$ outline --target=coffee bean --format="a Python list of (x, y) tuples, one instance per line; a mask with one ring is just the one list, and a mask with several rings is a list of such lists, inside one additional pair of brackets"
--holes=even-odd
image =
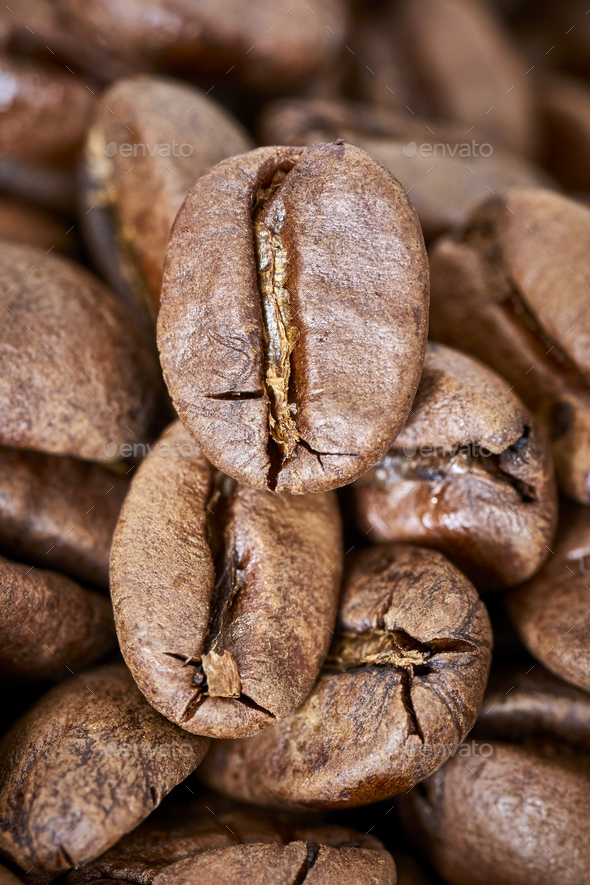
[[(395, 869), (392, 858), (377, 839), (340, 826), (320, 825), (291, 816), (247, 808), (216, 810), (215, 797), (195, 802), (195, 807), (165, 803), (145, 822), (102, 856), (69, 874), (68, 885), (85, 885), (96, 880), (135, 883), (139, 885), (186, 881), (229, 881), (230, 871), (235, 877), (233, 881), (258, 882), (268, 869), (259, 870), (259, 860), (266, 860), (276, 882), (296, 883), (305, 880), (310, 882), (377, 883), (388, 885), (395, 882)], [(242, 868), (236, 870), (238, 861)]]
[(169, 246), (158, 326), (158, 338), (165, 378), (179, 415), (213, 464), (238, 480), (262, 488), (300, 493), (338, 487), (364, 473), (387, 449), (405, 422), (421, 372), (427, 328), (428, 270), (420, 227), (401, 186), (387, 171), (359, 149), (337, 142), (306, 148), (264, 148), (224, 162), (199, 180), (177, 217)]
[(0, 156), (16, 158), (20, 161), (55, 163), (61, 159), (71, 159), (81, 146), (97, 100), (81, 78), (75, 78), (66, 72), (56, 71), (31, 62), (0, 54), (0, 72), (5, 82), (10, 83), (10, 88), (5, 91), (0, 119)]
[(587, 310), (585, 282), (590, 284), (590, 275), (586, 268), (586, 244), (590, 235), (590, 209), (564, 196), (544, 189), (512, 190), (481, 205), (462, 232), (441, 239), (431, 253), (432, 288), (431, 333), (434, 338), (472, 353), (500, 373), (527, 404), (549, 434), (553, 420), (557, 422), (552, 434), (558, 482), (565, 492), (582, 503), (590, 503), (590, 389), (587, 378), (590, 367), (590, 352), (584, 319)]
[[(534, 108), (534, 82), (527, 75), (527, 64), (489, 5), (481, 0), (402, 0), (397, 5), (393, 44), (405, 63), (406, 77), (413, 85), (414, 94), (422, 112), (463, 123), (477, 141), (482, 123), (494, 132), (495, 147), (503, 143), (518, 152), (532, 152), (536, 135)], [(417, 109), (412, 97), (412, 111)]]
[(0, 428), (0, 444), (104, 461), (122, 445), (145, 439), (155, 421), (160, 387), (156, 362), (139, 332), (134, 329), (132, 319), (110, 291), (81, 267), (63, 259), (18, 244), (0, 244), (0, 284), (7, 295), (0, 334), (0, 408), (3, 418)]
[(85, 184), (83, 219), (86, 233), (99, 265), (109, 282), (132, 306), (148, 313), (154, 320), (157, 313), (166, 248), (174, 219), (184, 200), (192, 191), (196, 180), (225, 157), (243, 153), (253, 146), (246, 132), (224, 109), (197, 89), (162, 77), (142, 76), (119, 81), (104, 94), (98, 113), (88, 134), (83, 173)]
[(111, 562), (111, 589), (120, 646), (135, 680), (151, 704), (171, 720), (191, 732), (216, 737), (245, 737), (282, 719), (302, 702), (312, 687), (327, 651), (336, 615), (342, 560), (341, 528), (335, 495), (282, 497), (241, 485), (212, 468), (179, 422), (163, 434), (154, 453), (140, 466), (125, 502), (113, 542)]
[(90, 6), (80, 0), (60, 0), (58, 7), (62, 20), (74, 36), (99, 52), (104, 66), (114, 71), (144, 69), (157, 65), (192, 73), (232, 74), (242, 81), (264, 89), (283, 87), (310, 77), (320, 69), (332, 63), (342, 44), (346, 22), (344, 0), (317, 0), (311, 14), (307, 8), (282, 1), (270, 4), (265, 0), (252, 0), (246, 6), (240, 0), (188, 3), (183, 0), (125, 0), (125, 16), (108, 0), (98, 0)]
[(206, 739), (192, 736), (171, 725), (146, 702), (123, 665), (116, 664), (85, 672), (51, 690), (11, 729), (0, 746), (0, 849), (25, 870), (64, 870), (94, 858), (112, 845), (124, 834), (139, 824), (172, 788), (197, 767), (209, 743)]
[(507, 597), (508, 610), (522, 640), (533, 656), (555, 674), (581, 688), (590, 691), (590, 656), (588, 652), (587, 614), (590, 607), (587, 587), (590, 568), (590, 513), (581, 506), (567, 512), (562, 520), (557, 538), (552, 547), (552, 555), (538, 574)]
[(127, 479), (97, 465), (70, 458), (0, 447), (0, 550), (13, 558), (60, 571), (86, 583), (108, 587), (108, 569), (112, 536), (128, 486)]
[(265, 805), (301, 808), (334, 808), (367, 804), (410, 789), (447, 759), (475, 722), (482, 699), (491, 659), (491, 630), (486, 609), (468, 580), (438, 552), (401, 545), (386, 545), (360, 553), (346, 579), (337, 631), (319, 680), (306, 701), (282, 722), (249, 740), (215, 742), (201, 770), (207, 785), (235, 798)]
[(403, 820), (426, 850), (437, 870), (450, 885), (552, 885), (557, 882), (588, 883), (590, 852), (585, 834), (590, 813), (590, 767), (583, 767), (570, 760), (546, 757), (540, 753), (510, 744), (491, 742), (486, 748), (487, 757), (462, 758), (455, 756), (417, 790), (400, 799)]
[(356, 885), (372, 885), (376, 883), (387, 885), (395, 883), (395, 869), (392, 857), (383, 853), (356, 850), (352, 855), (341, 849), (335, 849), (328, 846), (310, 846), (302, 842), (292, 842), (283, 846), (272, 844), (255, 844), (211, 850), (178, 863), (156, 876), (153, 885), (187, 885), (196, 881), (208, 881), (226, 885), (233, 885), (238, 881), (250, 881), (265, 885), (294, 885), (298, 882), (304, 881), (310, 885), (327, 885), (331, 883), (348, 883)]
[(511, 667), (492, 672), (477, 726), (478, 735), (516, 743), (523, 742), (546, 744), (551, 751), (551, 742), (558, 742), (561, 747), (570, 747), (590, 753), (590, 694), (572, 686), (552, 674), (542, 666), (526, 664), (526, 671), (518, 672)]
[(4, 676), (29, 679), (65, 678), (71, 672), (91, 663), (113, 648), (116, 643), (111, 604), (107, 598), (85, 589), (59, 573), (39, 569), (0, 557), (0, 583), (4, 612), (0, 627), (0, 673)]
[(436, 548), (444, 553), (481, 588), (513, 585), (529, 578), (548, 556), (557, 522), (557, 502), (551, 455), (541, 438), (533, 418), (504, 380), (475, 359), (443, 345), (428, 344), (424, 370), (410, 418), (385, 458), (355, 484), (356, 507), (361, 529), (373, 541), (405, 541)]
[(307, 145), (339, 138), (364, 150), (385, 166), (399, 179), (416, 210), (427, 241), (458, 225), (465, 224), (470, 214), (489, 194), (515, 187), (551, 186), (552, 181), (540, 167), (497, 145), (489, 145), (492, 135), (478, 127), (476, 140), (466, 135), (465, 126), (429, 118), (409, 118), (406, 114), (359, 103), (339, 101), (309, 101), (298, 99), (279, 99), (264, 107), (259, 126), (263, 144), (288, 144)]

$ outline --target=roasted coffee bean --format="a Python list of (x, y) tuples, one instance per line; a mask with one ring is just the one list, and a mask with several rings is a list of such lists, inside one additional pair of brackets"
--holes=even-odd
[[(162, 884), (187, 881), (249, 883), (265, 881), (264, 876), (272, 872), (271, 883), (284, 882), (290, 885), (303, 881), (325, 885), (332, 883), (391, 885), (395, 882), (395, 867), (392, 858), (377, 839), (340, 826), (318, 825), (281, 813), (245, 808), (216, 812), (207, 805), (199, 810), (163, 804), (150, 818), (101, 857), (68, 874), (68, 885), (86, 885), (97, 880), (149, 885), (156, 881)], [(260, 859), (269, 867), (260, 869)]]
[(492, 135), (478, 127), (477, 141), (466, 136), (465, 126), (428, 119), (422, 119), (359, 103), (336, 101), (306, 101), (299, 99), (280, 99), (264, 107), (259, 126), (263, 144), (310, 144), (340, 138), (363, 149), (392, 172), (402, 183), (416, 210), (427, 241), (455, 226), (464, 224), (477, 205), (492, 193), (514, 187), (551, 186), (551, 180), (538, 166), (500, 147), (488, 145)]
[(507, 599), (508, 610), (522, 640), (533, 656), (556, 675), (590, 692), (590, 649), (587, 626), (588, 602), (588, 574), (590, 570), (590, 514), (585, 508), (577, 507), (567, 513), (561, 523), (557, 539), (551, 548), (552, 554), (545, 565), (537, 575), (512, 593)]
[(586, 286), (590, 279), (586, 257), (590, 231), (590, 210), (565, 196), (544, 189), (512, 190), (480, 206), (462, 232), (440, 239), (431, 252), (432, 293), (431, 334), (437, 340), (468, 351), (498, 371), (516, 391), (551, 435), (559, 483), (565, 492), (582, 503), (590, 503), (590, 341), (588, 332)]
[(245, 131), (224, 109), (197, 89), (162, 77), (140, 76), (115, 83), (104, 95), (95, 120), (88, 134), (84, 163), (84, 220), (86, 233), (99, 265), (109, 282), (131, 305), (144, 311), (154, 319), (158, 308), (165, 254), (173, 221), (185, 198), (191, 192), (197, 179), (224, 158), (247, 151), (253, 146)]
[(541, 666), (527, 664), (526, 671), (518, 672), (511, 667), (492, 672), (477, 726), (478, 734), (496, 739), (518, 743), (523, 742), (544, 744), (551, 750), (550, 741), (558, 742), (562, 749), (569, 747), (590, 753), (590, 694), (566, 683)]
[(135, 680), (151, 704), (171, 720), (191, 732), (216, 737), (245, 737), (282, 719), (303, 701), (314, 684), (327, 651), (336, 615), (342, 563), (341, 526), (335, 495), (278, 496), (242, 485), (213, 469), (179, 422), (163, 434), (153, 453), (139, 468), (125, 502), (113, 542), (111, 562), (111, 587), (119, 644)]
[(0, 283), (6, 295), (0, 334), (0, 444), (104, 461), (123, 445), (145, 439), (155, 421), (160, 388), (156, 361), (129, 315), (113, 294), (83, 268), (68, 261), (19, 244), (0, 243)]
[(155, 65), (204, 73), (231, 74), (244, 82), (268, 90), (304, 80), (334, 61), (342, 45), (346, 21), (344, 0), (316, 0), (311, 16), (308, 9), (280, 0), (251, 0), (246, 6), (239, 0), (157, 0), (126, 0), (122, 16), (120, 4), (114, 4), (109, 0), (96, 0), (90, 5), (82, 0), (58, 0), (57, 7), (61, 18), (73, 35), (101, 54), (103, 65), (114, 71), (144, 69)]
[(494, 132), (495, 147), (503, 144), (519, 152), (530, 152), (536, 136), (533, 83), (527, 71), (526, 63), (485, 0), (400, 0), (396, 8), (394, 38), (395, 52), (403, 58), (416, 100), (410, 108), (462, 123), (468, 128), (473, 127), (471, 137), (479, 141), (480, 125)]
[(169, 246), (158, 326), (158, 338), (165, 378), (179, 415), (213, 464), (238, 480), (261, 488), (298, 493), (336, 488), (357, 478), (385, 453), (406, 420), (422, 369), (428, 322), (428, 266), (418, 220), (398, 181), (364, 152), (337, 141), (308, 148), (263, 148), (224, 162), (199, 180), (177, 217)]
[(524, 747), (497, 742), (484, 745), (487, 756), (477, 755), (473, 758), (454, 757), (420, 787), (400, 799), (402, 820), (412, 829), (422, 850), (426, 850), (437, 870), (450, 885), (549, 885), (568, 882), (585, 885), (590, 882), (590, 851), (587, 838), (587, 822), (590, 817), (590, 766), (568, 759), (555, 758)]
[(301, 842), (291, 842), (285, 845), (275, 844), (252, 844), (212, 850), (179, 862), (159, 874), (154, 880), (154, 885), (188, 885), (197, 881), (208, 881), (226, 885), (255, 882), (261, 885), (296, 885), (303, 880), (309, 885), (392, 885), (396, 882), (394, 862), (390, 855), (383, 851), (357, 849), (353, 842), (350, 848), (334, 848), (324, 845), (316, 846)]
[[(563, 682), (539, 666), (526, 666), (526, 672), (492, 672), (491, 688), (487, 690), (475, 733), (479, 739), (469, 743), (469, 758), (459, 753), (418, 789), (402, 799), (401, 817), (430, 856), (437, 870), (452, 885), (536, 885), (570, 881), (582, 884), (590, 882), (588, 871), (590, 855), (583, 835), (590, 812), (588, 793), (590, 782), (590, 695)], [(481, 736), (495, 739), (482, 744)]]
[(3, 93), (0, 117), (0, 156), (17, 158), (20, 162), (47, 163), (71, 159), (82, 145), (85, 131), (90, 122), (96, 102), (96, 98), (80, 77), (73, 77), (66, 72), (56, 71), (25, 60), (0, 54), (0, 75), (7, 86)]
[(95, 661), (116, 645), (111, 602), (102, 595), (85, 589), (61, 574), (36, 568), (0, 557), (0, 589), (2, 593), (3, 615), (0, 625), (0, 676), (31, 679), (63, 678), (68, 676), (68, 668), (72, 672)]
[(336, 634), (319, 680), (305, 702), (284, 721), (248, 740), (215, 742), (201, 770), (207, 785), (237, 799), (278, 807), (315, 808), (350, 807), (380, 800), (409, 789), (445, 762), (476, 721), (490, 666), (492, 635), (486, 609), (470, 582), (438, 552), (402, 545), (387, 545), (362, 552), (347, 575)]
[(0, 850), (26, 870), (64, 870), (91, 860), (116, 843), (120, 837), (140, 823), (172, 788), (197, 767), (208, 745), (206, 738), (194, 737), (171, 725), (146, 702), (123, 665), (116, 664), (86, 672), (52, 689), (11, 729), (0, 746)]
[(108, 587), (108, 570), (112, 537), (122, 503), (128, 488), (128, 480), (100, 466), (75, 459), (0, 447), (0, 550), (11, 557), (63, 572), (85, 583)]
[(423, 373), (409, 421), (386, 456), (355, 484), (356, 509), (361, 528), (372, 541), (405, 541), (439, 549), (482, 589), (518, 584), (536, 572), (548, 555), (557, 522), (557, 501), (551, 456), (547, 445), (540, 440), (533, 418), (504, 380), (474, 358), (442, 345), (429, 343)]

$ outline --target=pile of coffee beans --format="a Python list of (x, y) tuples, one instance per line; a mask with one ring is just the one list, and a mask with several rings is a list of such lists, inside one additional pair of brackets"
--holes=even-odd
[(590, 14), (579, 0), (33, 0), (13, 0), (0, 16), (0, 885), (590, 885), (590, 220)]

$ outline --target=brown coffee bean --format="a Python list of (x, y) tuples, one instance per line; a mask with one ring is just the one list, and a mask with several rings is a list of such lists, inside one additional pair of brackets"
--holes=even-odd
[(0, 849), (25, 870), (64, 870), (95, 858), (143, 820), (171, 789), (197, 767), (209, 743), (206, 739), (189, 735), (171, 725), (146, 702), (123, 665), (116, 664), (86, 672), (50, 690), (7, 734), (0, 747)]
[(18, 244), (0, 244), (0, 283), (6, 295), (0, 338), (0, 408), (3, 418), (0, 430), (0, 444), (104, 461), (123, 444), (145, 439), (152, 430), (160, 389), (157, 364), (142, 336), (134, 327), (132, 319), (113, 294), (83, 268), (64, 259)]
[(479, 141), (480, 125), (494, 132), (496, 140), (519, 152), (530, 152), (536, 136), (535, 125), (533, 82), (528, 74), (526, 63), (488, 4), (480, 0), (402, 0), (397, 6), (394, 36), (396, 52), (404, 59), (418, 104), (412, 110), (464, 123), (467, 129), (473, 127), (471, 137)]
[(0, 155), (24, 161), (40, 163), (71, 159), (80, 147), (95, 106), (96, 98), (82, 78), (73, 76), (66, 72), (56, 71), (26, 60), (0, 55), (0, 74), (7, 85), (2, 97), (2, 112), (0, 116)]
[(260, 122), (262, 144), (310, 144), (340, 138), (363, 149), (393, 173), (400, 181), (414, 205), (427, 241), (455, 226), (464, 224), (478, 204), (492, 193), (514, 187), (551, 186), (551, 180), (538, 166), (496, 145), (486, 146), (494, 136), (478, 127), (477, 142), (466, 135), (465, 126), (431, 119), (409, 118), (401, 113), (358, 103), (280, 99), (265, 107)]
[(504, 671), (492, 672), (477, 726), (478, 734), (514, 743), (533, 742), (551, 747), (550, 741), (558, 742), (561, 748), (570, 747), (590, 753), (590, 694), (566, 683), (541, 666), (526, 664), (526, 672)]
[(590, 691), (590, 647), (588, 641), (587, 615), (589, 607), (588, 576), (590, 561), (590, 514), (585, 508), (579, 507), (567, 514), (561, 524), (557, 539), (551, 548), (552, 554), (545, 565), (537, 575), (512, 593), (507, 599), (508, 610), (523, 642), (534, 657), (555, 674), (581, 688)]
[(438, 549), (451, 559), (478, 587), (489, 588), (518, 584), (536, 572), (547, 557), (557, 523), (557, 499), (550, 451), (540, 438), (533, 418), (504, 380), (475, 359), (443, 345), (429, 343), (423, 373), (410, 418), (385, 458), (355, 484), (355, 501), (360, 527), (372, 541), (399, 541), (415, 543)]
[(332, 63), (342, 44), (346, 22), (344, 0), (317, 0), (311, 15), (308, 9), (281, 0), (270, 3), (266, 0), (251, 0), (246, 6), (238, 0), (188, 2), (184, 0), (125, 0), (125, 16), (120, 15), (120, 7), (109, 0), (97, 0), (90, 5), (80, 0), (59, 0), (57, 5), (61, 19), (77, 38), (99, 52), (107, 70), (132, 71), (158, 65), (202, 73), (231, 74), (241, 81), (265, 89), (273, 89), (303, 80)]
[(61, 574), (36, 568), (0, 557), (0, 585), (3, 603), (3, 615), (0, 625), (0, 674), (5, 677), (32, 679), (64, 678), (68, 676), (67, 667), (72, 672), (95, 661), (116, 645), (111, 603), (107, 598), (85, 589)]
[(456, 756), (423, 784), (421, 788), (400, 799), (402, 820), (413, 829), (421, 847), (425, 848), (438, 872), (452, 885), (548, 885), (569, 882), (584, 885), (590, 881), (590, 851), (586, 835), (590, 809), (590, 767), (568, 759), (545, 757), (540, 753), (515, 745), (493, 742), (486, 746), (487, 758), (480, 754), (468, 759)]
[(590, 150), (590, 90), (586, 81), (560, 74), (546, 72), (543, 76), (538, 93), (539, 109), (543, 127), (543, 143), (542, 147), (544, 163), (566, 189), (576, 191), (590, 191), (590, 164), (588, 160), (588, 154)]
[(191, 732), (216, 737), (246, 737), (282, 719), (302, 702), (313, 686), (327, 651), (336, 615), (341, 572), (342, 548), (340, 520), (335, 495), (281, 497), (241, 485), (212, 468), (179, 421), (163, 434), (153, 455), (144, 461), (133, 481), (114, 537), (111, 561), (111, 587), (118, 636), (126, 662), (149, 702), (172, 721)]
[[(230, 870), (235, 875), (234, 882), (259, 882), (258, 858), (265, 857), (264, 848), (271, 848), (269, 866), (275, 878), (271, 881), (285, 881), (291, 885), (304, 880), (324, 884), (333, 882), (393, 885), (395, 881), (395, 869), (392, 858), (377, 839), (340, 826), (320, 825), (280, 813), (247, 808), (214, 811), (215, 805), (208, 797), (199, 809), (164, 803), (156, 813), (101, 857), (68, 874), (68, 885), (85, 885), (97, 880), (151, 885), (156, 880), (161, 883), (228, 881)], [(294, 872), (289, 862), (294, 856), (296, 860)], [(242, 868), (235, 870), (236, 857)], [(283, 879), (289, 870), (293, 876)]]
[(272, 844), (253, 844), (212, 850), (179, 862), (158, 875), (154, 880), (154, 885), (188, 885), (197, 881), (208, 881), (226, 885), (233, 885), (240, 882), (255, 882), (261, 885), (293, 885), (304, 880), (309, 885), (372, 885), (376, 883), (387, 885), (395, 885), (395, 869), (392, 857), (378, 852), (355, 851), (351, 856), (344, 850), (321, 845), (315, 854), (304, 842), (292, 842), (283, 846)]
[(239, 123), (214, 101), (193, 87), (160, 77), (141, 76), (119, 81), (105, 93), (87, 140), (83, 173), (85, 181), (84, 204), (87, 211), (83, 216), (87, 235), (100, 267), (112, 286), (132, 305), (146, 311), (154, 320), (158, 308), (165, 254), (173, 221), (184, 200), (192, 191), (197, 179), (224, 158), (247, 151), (254, 145)]
[(168, 251), (157, 337), (166, 381), (181, 419), (213, 464), (238, 480), (262, 488), (299, 493), (329, 489), (349, 482), (367, 470), (387, 449), (405, 422), (421, 371), (427, 332), (428, 267), (419, 223), (398, 181), (360, 149), (336, 142), (306, 148), (263, 148), (224, 162), (198, 181), (177, 217)]
[(468, 351), (498, 371), (516, 391), (552, 437), (558, 480), (564, 492), (583, 503), (590, 503), (590, 350), (585, 283), (590, 283), (586, 259), (586, 245), (590, 236), (590, 210), (562, 195), (542, 189), (517, 190), (493, 198), (478, 209), (462, 232), (441, 239), (431, 253), (432, 288), (431, 333), (435, 339)]
[(108, 569), (112, 537), (122, 503), (128, 488), (128, 479), (99, 466), (74, 459), (0, 447), (0, 550), (14, 558), (61, 571), (86, 583), (108, 587)]
[(486, 610), (470, 582), (438, 552), (401, 545), (389, 545), (362, 551), (346, 579), (337, 632), (321, 675), (306, 701), (281, 723), (248, 740), (215, 742), (201, 771), (207, 784), (237, 799), (280, 807), (334, 808), (368, 804), (410, 789), (446, 760), (476, 721), (490, 665), (492, 635)]

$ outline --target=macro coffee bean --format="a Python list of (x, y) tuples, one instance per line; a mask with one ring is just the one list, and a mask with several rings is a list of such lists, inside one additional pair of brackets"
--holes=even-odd
[(404, 76), (413, 86), (411, 110), (462, 123), (477, 141), (481, 126), (494, 133), (494, 147), (504, 145), (520, 153), (529, 153), (534, 147), (536, 132), (534, 108), (534, 82), (528, 74), (526, 61), (502, 26), (500, 19), (485, 0), (399, 0), (394, 21), (392, 48), (403, 61)]
[(191, 74), (198, 73), (229, 75), (244, 83), (267, 90), (297, 84), (333, 63), (342, 46), (347, 17), (344, 0), (316, 0), (313, 10), (281, 0), (252, 0), (247, 4), (231, 0), (125, 0), (123, 16), (120, 5), (106, 0), (96, 0), (90, 5), (82, 0), (59, 0), (56, 4), (60, 20), (75, 38), (100, 55), (102, 77), (105, 71), (130, 71), (158, 66)]
[(83, 864), (103, 853), (145, 818), (170, 790), (196, 768), (208, 747), (208, 739), (192, 736), (171, 725), (146, 702), (122, 663), (87, 671), (53, 688), (18, 721), (0, 743), (0, 851), (27, 871), (60, 871)]
[(41, 164), (46, 163), (53, 164), (72, 160), (80, 149), (96, 103), (96, 98), (81, 77), (74, 77), (65, 71), (58, 71), (30, 61), (0, 53), (0, 72), (3, 82), (10, 85), (4, 90), (0, 118), (0, 157), (12, 157), (21, 162)]
[[(75, 208), (73, 169), (96, 104), (96, 86), (79, 76), (73, 76), (61, 66), (51, 66), (0, 51), (0, 80), (5, 84), (0, 107), (0, 186), (3, 192), (55, 209), (71, 211)], [(35, 25), (34, 17), (20, 10), (28, 21), (21, 24), (31, 32), (30, 24)], [(59, 243), (57, 238), (55, 243), (50, 243), (44, 251)], [(51, 58), (46, 48), (42, 54), (46, 58)], [(71, 225), (64, 227), (64, 233)]]
[(208, 797), (196, 802), (197, 808), (165, 803), (139, 827), (99, 858), (68, 874), (67, 885), (86, 885), (97, 880), (144, 885), (190, 882), (266, 882), (270, 871), (269, 882), (290, 885), (303, 881), (325, 885), (329, 883), (384, 885), (395, 885), (395, 866), (392, 858), (378, 839), (339, 826), (318, 824), (285, 814), (244, 807), (214, 811), (215, 803)]
[(585, 834), (590, 813), (590, 695), (563, 682), (539, 666), (526, 664), (526, 672), (493, 672), (475, 731), (478, 740), (469, 742), (469, 758), (458, 754), (416, 790), (401, 798), (400, 818), (449, 885), (547, 885), (570, 881), (580, 885), (590, 882), (589, 865), (590, 855)]
[(134, 477), (114, 536), (111, 560), (111, 588), (117, 632), (122, 652), (138, 686), (155, 709), (189, 732), (215, 737), (246, 737), (282, 719), (299, 705), (310, 692), (326, 655), (336, 616), (343, 556), (340, 519), (335, 494), (281, 496), (244, 486), (213, 468), (179, 421), (164, 433)]
[(551, 186), (551, 179), (541, 168), (510, 151), (490, 144), (494, 136), (478, 126), (476, 140), (466, 135), (465, 127), (455, 123), (427, 118), (409, 118), (407, 113), (355, 102), (310, 100), (283, 98), (272, 102), (264, 108), (259, 123), (262, 143), (307, 145), (339, 138), (364, 150), (393, 173), (400, 181), (414, 205), (427, 241), (466, 221), (478, 204), (492, 193), (514, 187)]
[(586, 315), (588, 311), (586, 284), (590, 285), (586, 256), (590, 233), (590, 209), (563, 195), (542, 189), (515, 189), (482, 204), (462, 230), (440, 239), (431, 252), (431, 335), (435, 339), (473, 354), (499, 372), (526, 404), (552, 439), (558, 482), (565, 493), (582, 503), (590, 503), (590, 345)]
[(36, 565), (61, 571), (85, 583), (108, 588), (108, 572), (111, 542), (121, 506), (129, 485), (127, 479), (101, 466), (66, 457), (55, 456), (0, 446), (0, 553)]
[(369, 804), (408, 790), (445, 762), (473, 725), (481, 705), (491, 659), (492, 632), (486, 609), (470, 582), (438, 552), (405, 545), (384, 545), (359, 553), (346, 578), (336, 633), (319, 679), (304, 703), (282, 722), (250, 739), (214, 742), (200, 772), (208, 786), (241, 801), (270, 806), (298, 808), (338, 808)]
[(317, 492), (346, 484), (361, 475), (386, 452), (407, 418), (422, 370), (428, 323), (428, 264), (418, 220), (399, 182), (363, 151), (339, 141), (305, 148), (262, 148), (221, 163), (198, 181), (176, 218), (168, 251), (158, 325), (158, 341), (165, 379), (179, 416), (212, 464), (242, 483), (283, 492)]
[(590, 816), (590, 766), (551, 757), (520, 746), (493, 741), (485, 745), (487, 755), (467, 759), (455, 756), (419, 788), (401, 799), (401, 817), (444, 880), (452, 885), (549, 885), (568, 882), (585, 885), (590, 882), (590, 851), (587, 838), (587, 822)]
[(567, 510), (561, 519), (557, 538), (551, 547), (552, 553), (544, 566), (536, 576), (512, 592), (507, 598), (508, 611), (523, 642), (533, 656), (556, 675), (585, 690), (590, 692), (590, 649), (587, 620), (590, 607), (588, 589), (590, 566), (590, 514), (585, 507), (572, 507)]
[(550, 450), (540, 437), (534, 419), (502, 378), (475, 359), (456, 350), (432, 342), (428, 344), (422, 377), (410, 418), (387, 455), (355, 484), (355, 503), (360, 527), (373, 542), (394, 541), (415, 543), (441, 550), (481, 589), (519, 584), (537, 571), (548, 555), (557, 522), (557, 498)]
[(166, 78), (146, 75), (118, 81), (104, 94), (93, 124), (88, 133), (84, 161), (83, 219), (87, 238), (99, 266), (113, 288), (132, 306), (154, 319), (158, 308), (165, 254), (173, 221), (184, 200), (192, 191), (197, 179), (224, 158), (250, 150), (253, 145), (245, 130), (219, 105), (196, 88)]
[(0, 243), (0, 283), (6, 295), (0, 330), (0, 445), (37, 450), (51, 454), (105, 461), (123, 445), (148, 438), (156, 421), (161, 388), (156, 360), (130, 316), (114, 295), (82, 267), (62, 258), (20, 244)]
[(81, 667), (87, 666), (115, 647), (116, 642), (111, 603), (106, 597), (85, 589), (62, 574), (37, 568), (0, 557), (0, 589), (2, 593), (3, 615), (0, 625), (0, 675), (4, 677), (36, 679), (64, 678)]
[(532, 667), (527, 663), (525, 668), (516, 671), (514, 667), (493, 668), (477, 726), (478, 735), (515, 743), (528, 742), (530, 746), (535, 742), (548, 748), (565, 745), (590, 754), (590, 694), (563, 681), (542, 666), (536, 665)]

